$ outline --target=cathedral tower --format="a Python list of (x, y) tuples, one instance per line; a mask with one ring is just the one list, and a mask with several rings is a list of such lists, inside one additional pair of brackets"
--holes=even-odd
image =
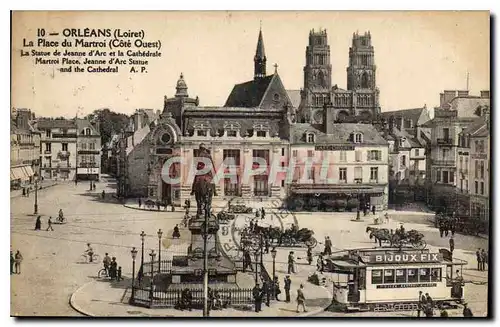
[(376, 86), (375, 78), (376, 72), (376, 68), (374, 58), (374, 49), (371, 43), (371, 37), (370, 32), (365, 32), (363, 36), (356, 33), (353, 34), (352, 45), (349, 50), (349, 66), (347, 69), (347, 90), (366, 89), (375, 90)]
[(301, 93), (301, 105), (299, 109), (299, 120), (317, 123), (322, 122), (322, 113), (324, 105), (330, 103), (330, 94), (332, 85), (332, 68), (330, 58), (330, 47), (328, 44), (326, 29), (317, 31), (313, 29), (309, 34), (309, 41), (306, 50), (306, 64), (304, 67), (304, 87)]
[(262, 30), (260, 30), (259, 33), (258, 40), (255, 57), (254, 58), (254, 80), (265, 77), (266, 75), (266, 62), (267, 60), (265, 54), (264, 43), (262, 34)]

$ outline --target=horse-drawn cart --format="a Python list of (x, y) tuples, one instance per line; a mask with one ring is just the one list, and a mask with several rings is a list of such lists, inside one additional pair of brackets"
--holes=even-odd
[(406, 246), (410, 246), (417, 249), (425, 249), (427, 244), (424, 239), (424, 235), (416, 230), (411, 230), (407, 232), (403, 232), (399, 229), (393, 232), (386, 228), (376, 228), (368, 226), (366, 229), (366, 233), (369, 233), (370, 239), (374, 239), (375, 243), (379, 243), (382, 248), (382, 242), (387, 242), (392, 247), (397, 247), (401, 248)]

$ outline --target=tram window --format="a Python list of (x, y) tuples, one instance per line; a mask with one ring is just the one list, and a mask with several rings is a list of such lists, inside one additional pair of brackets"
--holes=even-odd
[(431, 281), (437, 281), (437, 282), (441, 281), (441, 268), (432, 268), (431, 271)]
[(413, 268), (407, 270), (408, 276), (408, 283), (414, 283), (418, 282), (418, 274), (417, 269)]
[(422, 268), (420, 269), (419, 270), (419, 281), (422, 282), (429, 282), (430, 280), (430, 268)]
[(382, 270), (376, 269), (378, 270), (372, 270), (372, 284), (382, 284), (383, 280), (382, 274)]
[(394, 269), (387, 269), (385, 270), (384, 271), (384, 283), (394, 283), (395, 281), (395, 276)]
[(397, 269), (396, 272), (396, 283), (406, 283), (406, 269)]

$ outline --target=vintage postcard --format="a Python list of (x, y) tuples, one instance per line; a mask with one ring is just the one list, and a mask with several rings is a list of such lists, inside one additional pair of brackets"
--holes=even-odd
[(11, 14), (10, 199), (11, 209), (10, 280), (11, 316), (136, 317), (395, 317), (490, 317), (489, 263), (490, 175), (490, 13), (486, 11), (422, 12), (304, 11), (123, 12), (103, 11), (15, 11)]

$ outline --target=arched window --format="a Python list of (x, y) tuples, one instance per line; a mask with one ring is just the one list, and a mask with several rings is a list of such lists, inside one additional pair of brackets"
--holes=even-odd
[(361, 85), (362, 88), (368, 88), (369, 80), (368, 73), (366, 72), (364, 72), (362, 76)]
[(85, 135), (91, 135), (91, 131), (90, 128), (86, 128), (85, 131)]

